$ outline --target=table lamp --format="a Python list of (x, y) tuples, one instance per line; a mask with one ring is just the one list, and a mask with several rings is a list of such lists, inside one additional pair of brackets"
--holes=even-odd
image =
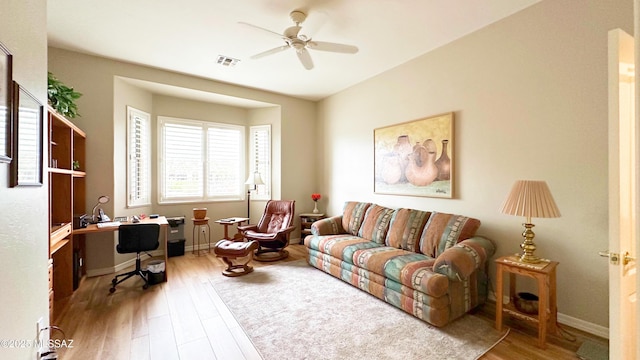
[[(264, 183), (258, 171), (254, 171), (253, 173), (249, 175), (245, 183), (247, 185), (249, 185), (247, 193), (247, 217), (250, 219), (250, 195), (251, 191), (256, 189), (258, 184), (259, 185), (264, 185)], [(250, 220), (249, 221), (250, 224)]]
[(96, 215), (96, 211), (100, 205), (108, 203), (110, 200), (109, 196), (103, 195), (99, 197), (97, 202), (95, 206), (93, 207), (92, 212), (92, 222), (95, 223), (102, 221), (104, 221), (104, 219), (102, 219), (101, 215)]
[(501, 212), (505, 214), (517, 216), (525, 216), (526, 222), (522, 225), (526, 228), (522, 234), (524, 241), (520, 246), (523, 252), (519, 260), (525, 263), (537, 263), (542, 260), (533, 254), (536, 249), (536, 246), (533, 240), (535, 235), (531, 228), (535, 226), (531, 222), (531, 218), (553, 218), (560, 217), (560, 213), (558, 208), (545, 181), (518, 180), (513, 186), (508, 196), (501, 207)]

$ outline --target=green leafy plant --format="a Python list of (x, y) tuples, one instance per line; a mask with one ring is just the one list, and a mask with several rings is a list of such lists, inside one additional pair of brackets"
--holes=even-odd
[(48, 100), (51, 106), (59, 113), (68, 118), (74, 118), (79, 115), (75, 101), (83, 95), (72, 88), (66, 85), (59, 80), (50, 72), (48, 72)]

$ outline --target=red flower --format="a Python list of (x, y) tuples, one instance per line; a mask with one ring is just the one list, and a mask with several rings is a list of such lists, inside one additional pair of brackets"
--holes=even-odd
[(321, 199), (321, 194), (318, 193), (315, 193), (311, 194), (311, 196), (312, 200), (316, 202), (320, 199)]

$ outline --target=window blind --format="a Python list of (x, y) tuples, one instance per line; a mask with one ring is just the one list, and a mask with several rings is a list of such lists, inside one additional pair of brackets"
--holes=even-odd
[(270, 135), (271, 125), (250, 126), (251, 150), (250, 148), (252, 170), (250, 171), (253, 172), (257, 169), (265, 185), (259, 185), (252, 196), (252, 199), (261, 200), (270, 200), (271, 178), (271, 137)]
[(160, 140), (162, 164), (159, 176), (161, 192), (160, 202), (196, 201), (217, 200), (238, 200), (242, 198), (243, 184), (243, 177), (245, 166), (245, 152), (244, 127), (233, 125), (172, 118), (159, 117), (161, 138)]
[(164, 180), (163, 199), (190, 199), (203, 197), (203, 175), (202, 171), (203, 159), (202, 147), (203, 141), (203, 130), (201, 126), (175, 123), (165, 123), (163, 134), (164, 151), (163, 153), (164, 163), (163, 176)]
[(151, 182), (150, 173), (151, 164), (150, 153), (150, 115), (134, 108), (128, 107), (128, 147), (127, 168), (128, 172), (127, 201), (127, 207), (150, 205)]
[(212, 128), (208, 128), (208, 195), (215, 197), (226, 197), (230, 196), (237, 197), (241, 196), (241, 189), (238, 185), (241, 181), (242, 175), (241, 170), (244, 168), (240, 166), (243, 161), (240, 157), (240, 150), (241, 144), (240, 133), (237, 129), (225, 128)]

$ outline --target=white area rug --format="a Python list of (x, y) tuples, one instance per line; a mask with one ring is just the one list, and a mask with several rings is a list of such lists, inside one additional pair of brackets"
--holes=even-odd
[(486, 321), (471, 315), (464, 316), (443, 328), (436, 328), (356, 288), (314, 268), (301, 260), (258, 268), (251, 274), (235, 278), (219, 277), (211, 281), (214, 290), (218, 293), (264, 358), (268, 360), (298, 359), (476, 359), (503, 337)]

